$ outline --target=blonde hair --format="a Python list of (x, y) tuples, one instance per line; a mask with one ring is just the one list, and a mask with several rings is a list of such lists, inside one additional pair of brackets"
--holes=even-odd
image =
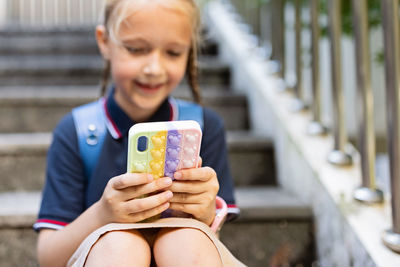
[[(188, 58), (186, 73), (193, 97), (197, 103), (201, 103), (200, 89), (198, 85), (198, 61), (197, 57), (200, 40), (200, 14), (197, 6), (194, 0), (105, 0), (102, 23), (106, 27), (109, 37), (118, 44), (119, 40), (117, 34), (124, 20), (135, 12), (135, 4), (140, 7), (140, 4), (152, 1), (171, 9), (178, 10), (181, 12), (186, 13), (192, 21), (192, 33), (191, 46)], [(111, 65), (109, 61), (106, 61), (102, 80), (101, 91), (101, 95), (105, 94), (107, 88), (110, 75)]]

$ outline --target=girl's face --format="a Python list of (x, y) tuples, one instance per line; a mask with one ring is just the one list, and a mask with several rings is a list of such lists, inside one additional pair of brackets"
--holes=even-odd
[(121, 24), (120, 29), (116, 35), (120, 41), (119, 45), (106, 37), (105, 28), (100, 25), (97, 29), (97, 37), (100, 49), (104, 57), (111, 62), (111, 74), (116, 86), (115, 99), (125, 112), (136, 121), (143, 121), (149, 118), (166, 98), (181, 81), (185, 73), (191, 42), (192, 27), (190, 18), (185, 14), (150, 1), (143, 3), (143, 7), (137, 10)]

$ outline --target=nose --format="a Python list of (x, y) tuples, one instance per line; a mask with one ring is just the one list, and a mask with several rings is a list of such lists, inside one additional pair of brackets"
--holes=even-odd
[(162, 60), (162, 56), (160, 52), (156, 51), (154, 51), (154, 52), (150, 54), (148, 59), (143, 69), (143, 71), (145, 75), (154, 76), (158, 76), (163, 75), (165, 70), (163, 64)]

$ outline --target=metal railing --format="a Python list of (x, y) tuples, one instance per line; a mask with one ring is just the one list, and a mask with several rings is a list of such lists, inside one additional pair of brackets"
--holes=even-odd
[(319, 21), (319, 11), (320, 5), (319, 0), (311, 0), (310, 10), (311, 16), (311, 26), (312, 38), (311, 42), (312, 58), (312, 98), (313, 100), (311, 104), (312, 119), (308, 126), (307, 131), (308, 135), (323, 135), (327, 133), (327, 128), (323, 124), (321, 118), (321, 104), (320, 106), (321, 98), (320, 78), (319, 49), (320, 34)]
[[(374, 122), (374, 101), (371, 86), (371, 68), (369, 44), (368, 13), (368, 0), (352, 0), (352, 13), (354, 29), (352, 36), (354, 40), (356, 68), (355, 73), (357, 93), (355, 108), (358, 119), (357, 148), (361, 158), (362, 183), (359, 188), (355, 188), (353, 198), (366, 204), (380, 203), (384, 200), (383, 193), (376, 185), (375, 168), (375, 160), (376, 156)], [(276, 33), (279, 38), (285, 35), (288, 26), (272, 24), (266, 25), (259, 25), (265, 20), (253, 21), (256, 16), (249, 14), (251, 10), (245, 7), (247, 2), (257, 5), (259, 10), (271, 8), (279, 2), (282, 8), (290, 4), (295, 11), (294, 22), (291, 26), (295, 33), (295, 46), (290, 48), (295, 50), (295, 72), (297, 76), (296, 83), (292, 88), (295, 98), (299, 102), (303, 102), (302, 73), (303, 64), (302, 57), (304, 50), (302, 46), (302, 31), (304, 26), (300, 20), (302, 5), (306, 5), (311, 15), (311, 50), (312, 62), (311, 66), (312, 94), (311, 105), (312, 119), (307, 130), (312, 135), (326, 134), (326, 128), (321, 119), (320, 64), (319, 40), (321, 28), (320, 21), (319, 6), (322, 0), (289, 0), (251, 1), (231, 0), (237, 11), (252, 28), (254, 34), (258, 36), (260, 45), (270, 44), (272, 51), (280, 50), (281, 57), (269, 58), (285, 63), (284, 47), (276, 45), (273, 41)], [(393, 226), (383, 234), (383, 242), (391, 249), (400, 253), (400, 129), (400, 38), (399, 26), (398, 0), (380, 0), (383, 22), (385, 75), (386, 79), (386, 96), (387, 138), (390, 171), (392, 222)], [(351, 154), (346, 151), (348, 140), (347, 128), (344, 121), (349, 113), (345, 113), (344, 104), (345, 95), (342, 89), (342, 58), (341, 43), (342, 39), (341, 26), (342, 28), (340, 0), (327, 0), (328, 6), (328, 35), (330, 46), (332, 113), (333, 121), (331, 130), (334, 137), (334, 146), (326, 160), (338, 167), (352, 164)], [(288, 76), (286, 67), (279, 73), (283, 79)], [(276, 9), (268, 12), (283, 16), (283, 12)], [(263, 29), (269, 34), (263, 34), (259, 29)]]
[(46, 27), (57, 27), (93, 25), (99, 21), (100, 10), (102, 9), (103, 1), (105, 0), (0, 0), (0, 12), (0, 27), (18, 26), (29, 27), (35, 26)]
[(395, 251), (400, 252), (400, 215), (399, 211), (400, 207), (400, 168), (399, 164), (400, 156), (400, 105), (399, 101), (400, 93), (400, 76), (400, 65), (399, 58), (400, 54), (398, 8), (398, 0), (381, 0), (382, 9), (385, 49), (384, 48), (385, 60), (386, 92), (388, 127), (388, 146), (390, 166), (392, 205), (392, 221), (393, 225), (392, 229), (386, 231), (382, 239), (386, 245)]

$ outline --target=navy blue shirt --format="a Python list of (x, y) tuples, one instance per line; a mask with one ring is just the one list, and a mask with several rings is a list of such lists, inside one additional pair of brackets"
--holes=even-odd
[[(46, 178), (39, 215), (34, 227), (35, 231), (43, 228), (60, 229), (74, 220), (89, 207), (101, 198), (105, 187), (109, 179), (126, 172), (127, 166), (128, 132), (131, 126), (135, 124), (118, 105), (111, 93), (107, 98), (104, 105), (106, 117), (107, 132), (97, 164), (89, 181), (85, 177), (83, 164), (78, 145), (78, 139), (72, 113), (67, 114), (56, 127), (53, 133), (53, 140), (47, 155), (47, 163)], [(200, 155), (203, 161), (203, 166), (208, 166), (216, 170), (221, 190), (217, 193), (228, 203), (228, 212), (232, 215), (238, 214), (239, 211), (235, 204), (233, 189), (233, 184), (228, 163), (224, 124), (220, 117), (215, 112), (203, 107), (204, 124)], [(174, 101), (168, 98), (148, 121), (167, 121), (176, 119)]]

